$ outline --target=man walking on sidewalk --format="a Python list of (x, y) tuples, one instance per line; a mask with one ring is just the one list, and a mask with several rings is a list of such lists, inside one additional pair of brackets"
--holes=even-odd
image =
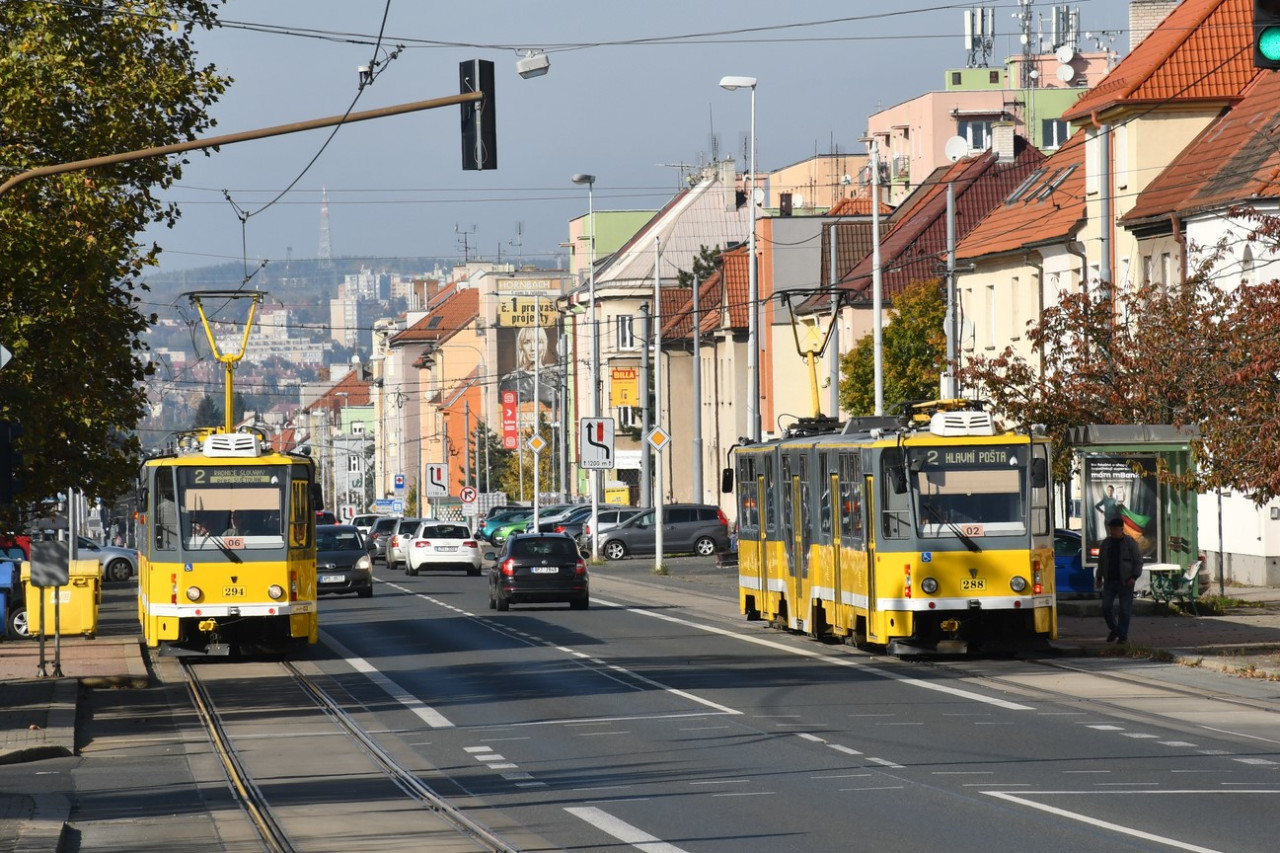
[[(1118, 516), (1107, 521), (1107, 536), (1100, 545), (1097, 569), (1095, 575), (1095, 584), (1102, 589), (1101, 599), (1104, 619), (1109, 631), (1106, 642), (1127, 642), (1133, 603), (1135, 582), (1142, 575), (1143, 567), (1141, 555), (1136, 540), (1124, 534), (1124, 520)], [(1114, 613), (1117, 598), (1119, 602), (1118, 614)]]

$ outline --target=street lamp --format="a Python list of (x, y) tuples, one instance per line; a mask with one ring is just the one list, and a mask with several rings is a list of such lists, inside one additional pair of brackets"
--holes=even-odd
[(759, 336), (759, 299), (756, 251), (756, 202), (755, 198), (756, 160), (755, 101), (757, 78), (748, 76), (726, 76), (721, 79), (719, 85), (726, 90), (734, 91), (740, 88), (749, 88), (751, 93), (750, 114), (750, 163), (749, 190), (747, 198), (750, 209), (750, 227), (748, 243), (749, 259), (749, 319), (747, 365), (748, 382), (747, 403), (747, 426), (749, 437), (757, 443), (761, 438), (760, 393), (758, 362)]
[[(600, 417), (599, 367), (600, 363), (599, 340), (599, 326), (597, 317), (594, 270), (595, 261), (596, 231), (594, 217), (593, 188), (596, 177), (590, 174), (581, 173), (573, 175), (571, 179), (575, 184), (588, 186), (589, 267), (588, 274), (588, 286), (592, 349), (589, 376), (591, 395), (591, 412), (593, 420)], [(599, 560), (599, 471), (593, 468), (590, 473), (592, 560)]]

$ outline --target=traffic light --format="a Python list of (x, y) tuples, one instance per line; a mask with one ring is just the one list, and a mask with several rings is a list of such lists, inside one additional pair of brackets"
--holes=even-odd
[(1254, 0), (1253, 25), (1254, 68), (1273, 70), (1280, 69), (1280, 0)]
[(21, 425), (15, 422), (0, 422), (0, 504), (12, 503), (15, 495), (23, 490), (22, 472), (23, 458), (17, 447), (23, 431)]
[(492, 61), (476, 59), (460, 62), (460, 95), (480, 91), (484, 96), (483, 100), (461, 103), (462, 169), (467, 170), (496, 170), (497, 164), (496, 114), (494, 92), (494, 67)]

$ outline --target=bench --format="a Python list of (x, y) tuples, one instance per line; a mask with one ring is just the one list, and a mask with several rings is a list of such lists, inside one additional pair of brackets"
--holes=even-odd
[(1185, 608), (1188, 604), (1194, 615), (1199, 616), (1196, 603), (1200, 593), (1199, 586), (1199, 574), (1203, 564), (1202, 561), (1196, 561), (1185, 567), (1175, 564), (1154, 564), (1147, 567), (1150, 580), (1149, 592), (1153, 600), (1163, 602), (1167, 609), (1174, 600)]

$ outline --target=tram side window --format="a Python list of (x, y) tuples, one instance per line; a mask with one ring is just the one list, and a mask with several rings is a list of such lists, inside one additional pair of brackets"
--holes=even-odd
[(738, 464), (737, 479), (739, 514), (739, 533), (753, 539), (758, 535), (759, 523), (758, 488), (755, 467), (755, 459), (749, 456), (739, 457)]
[(809, 465), (809, 457), (801, 456), (798, 460), (799, 464), (800, 492), (800, 530), (803, 542), (807, 546), (812, 538), (811, 503), (811, 487)]
[(1031, 520), (1032, 534), (1038, 536), (1050, 534), (1051, 498), (1051, 483), (1048, 473), (1049, 469), (1048, 446), (1032, 444), (1031, 452)]
[(902, 539), (911, 536), (911, 524), (909, 504), (911, 495), (906, 482), (906, 475), (901, 452), (895, 449), (885, 451), (881, 457), (880, 483), (881, 481), (882, 535), (888, 539)]
[(861, 468), (859, 455), (850, 453), (841, 455), (839, 462), (839, 478), (840, 520), (842, 541), (853, 546), (861, 546), (864, 537), (861, 501)]
[(289, 504), (290, 523), (289, 528), (289, 547), (306, 547), (309, 543), (310, 531), (312, 522), (314, 517), (311, 508), (309, 479), (293, 479)]
[(777, 504), (776, 500), (777, 482), (774, 457), (770, 456), (765, 459), (764, 467), (765, 479), (765, 513), (764, 522), (768, 539), (776, 539), (777, 521)]
[(154, 529), (154, 549), (166, 551), (176, 550), (178, 542), (178, 509), (175, 486), (172, 471), (168, 469), (159, 469), (155, 476), (155, 505), (153, 531)]
[(821, 456), (821, 485), (819, 515), (819, 536), (821, 544), (829, 544), (832, 540), (832, 517), (833, 513), (832, 486), (835, 463), (834, 454), (824, 452)]
[(782, 516), (782, 531), (784, 539), (789, 544), (792, 540), (794, 531), (793, 522), (793, 491), (791, 457), (785, 453), (782, 458), (781, 471), (782, 478), (781, 487), (782, 502), (781, 506)]

